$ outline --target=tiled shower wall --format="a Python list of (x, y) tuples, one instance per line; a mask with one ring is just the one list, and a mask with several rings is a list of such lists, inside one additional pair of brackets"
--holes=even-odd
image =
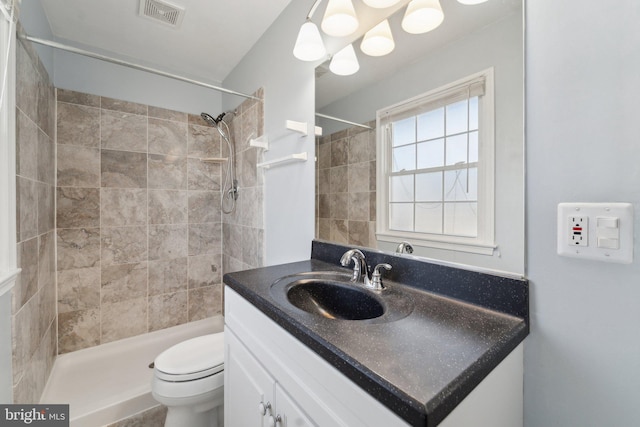
[(376, 211), (376, 144), (375, 121), (366, 123), (374, 129), (370, 130), (359, 127), (353, 127), (316, 139), (316, 151), (317, 155), (316, 170), (316, 238), (343, 244), (371, 247), (376, 247), (375, 231)]
[(15, 403), (37, 403), (50, 372), (56, 352), (55, 303), (55, 206), (54, 201), (55, 187), (55, 147), (54, 142), (55, 120), (55, 92), (48, 75), (30, 42), (18, 40), (16, 47), (16, 141), (17, 246), (18, 265), (22, 270), (13, 290), (12, 348), (13, 358), (13, 394)]
[[(256, 164), (262, 161), (262, 149), (249, 146), (250, 139), (260, 137), (263, 133), (263, 102), (247, 99), (236, 110), (236, 115), (233, 119), (232, 132), (236, 147), (236, 161), (239, 186), (239, 195), (234, 213), (223, 215), (223, 254), (224, 273), (263, 266), (264, 256), (263, 170), (257, 168)], [(259, 89), (254, 96), (263, 99), (263, 90)], [(226, 144), (223, 143), (223, 155), (227, 155)], [(229, 210), (230, 205), (226, 202), (225, 207)]]
[(58, 317), (58, 341), (60, 354), (208, 317), (221, 312), (222, 242), (222, 220), (220, 208), (221, 164), (202, 162), (202, 158), (221, 157), (221, 139), (217, 131), (209, 126), (198, 116), (97, 96), (58, 89), (57, 108), (57, 215)]

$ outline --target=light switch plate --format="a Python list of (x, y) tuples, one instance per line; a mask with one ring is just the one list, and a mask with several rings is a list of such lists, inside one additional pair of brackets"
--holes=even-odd
[(619, 263), (631, 263), (633, 259), (633, 233), (634, 218), (633, 205), (629, 203), (560, 203), (558, 207), (557, 232), (557, 253), (563, 256)]

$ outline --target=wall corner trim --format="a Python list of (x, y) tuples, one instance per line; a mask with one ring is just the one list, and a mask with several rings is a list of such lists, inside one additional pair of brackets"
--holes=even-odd
[(12, 269), (14, 270), (0, 272), (0, 296), (1, 296), (8, 292), (12, 289), (14, 285), (18, 275), (21, 271), (21, 269)]

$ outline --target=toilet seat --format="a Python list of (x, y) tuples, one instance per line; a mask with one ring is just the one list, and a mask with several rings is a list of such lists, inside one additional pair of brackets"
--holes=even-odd
[(224, 333), (217, 333), (202, 336), (187, 340), (171, 347), (157, 356), (154, 362), (155, 377), (163, 381), (176, 382), (192, 381), (200, 379), (222, 372), (224, 368)]

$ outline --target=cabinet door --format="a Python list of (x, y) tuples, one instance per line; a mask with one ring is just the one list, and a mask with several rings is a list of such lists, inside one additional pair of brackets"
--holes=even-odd
[(317, 425), (312, 422), (296, 403), (282, 388), (279, 384), (276, 384), (276, 408), (275, 415), (277, 420), (278, 415), (280, 420), (276, 425), (278, 427), (314, 427)]
[(244, 346), (228, 328), (225, 332), (225, 377), (224, 394), (225, 406), (224, 411), (226, 427), (267, 427), (271, 411), (266, 408), (274, 403), (274, 380), (253, 357)]

